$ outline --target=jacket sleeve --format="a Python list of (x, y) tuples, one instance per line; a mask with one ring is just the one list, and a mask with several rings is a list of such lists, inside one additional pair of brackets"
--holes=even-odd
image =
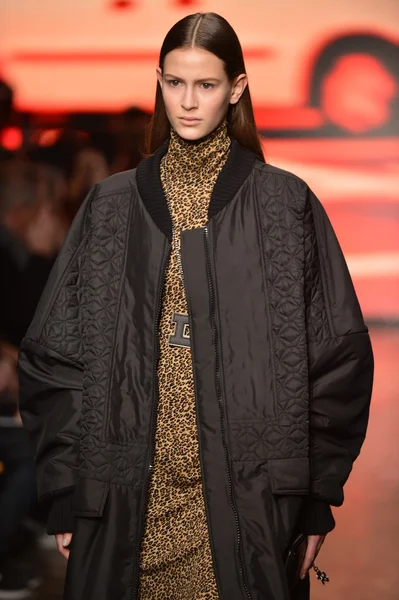
[(312, 191), (307, 187), (307, 207), (305, 216), (305, 289), (310, 391), (309, 407), (310, 411), (310, 443), (311, 499), (338, 507), (344, 502), (343, 487), (351, 471), (353, 463), (358, 456), (366, 434), (373, 379), (373, 355), (368, 333), (344, 257), (330, 222), (321, 204)]
[(48, 497), (50, 501), (48, 505), (49, 510), (47, 520), (47, 534), (70, 533), (74, 533), (75, 529), (75, 517), (73, 508), (74, 486), (60, 493), (56, 493)]
[(96, 191), (94, 187), (78, 212), (52, 270), (29, 328), (21, 344), (18, 367), (20, 391), (19, 403), (23, 425), (28, 432), (33, 446), (37, 475), (37, 487), (39, 500), (44, 502), (53, 496), (63, 494), (70, 496), (77, 478), (80, 430), (80, 420), (83, 374), (83, 336), (85, 284), (85, 252), (90, 234), (90, 207)]

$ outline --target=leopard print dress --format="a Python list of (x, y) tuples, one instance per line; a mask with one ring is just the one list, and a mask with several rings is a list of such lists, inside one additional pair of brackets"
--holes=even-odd
[[(172, 251), (166, 275), (160, 323), (160, 356), (158, 366), (159, 398), (153, 467), (140, 561), (140, 600), (214, 600), (219, 598), (213, 567), (202, 487), (196, 419), (195, 398), (190, 347), (171, 347), (167, 340), (174, 330), (171, 320), (173, 312), (188, 314), (187, 303), (176, 257)], [(173, 221), (180, 239), (180, 230), (205, 226), (208, 219), (207, 212), (212, 191), (217, 178), (228, 157), (231, 143), (225, 123), (200, 143), (187, 142), (172, 131), (166, 166), (164, 157), (161, 164), (161, 180), (170, 205)]]

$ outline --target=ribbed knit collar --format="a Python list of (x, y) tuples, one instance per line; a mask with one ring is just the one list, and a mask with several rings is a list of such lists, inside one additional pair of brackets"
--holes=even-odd
[[(160, 176), (160, 166), (162, 158), (168, 152), (169, 141), (163, 144), (155, 153), (142, 161), (137, 168), (136, 175), (136, 181), (140, 197), (150, 216), (158, 227), (171, 242), (172, 236), (172, 222)], [(258, 159), (256, 155), (239, 144), (236, 140), (232, 139), (230, 152), (215, 184), (209, 204), (208, 215), (210, 219), (223, 209), (236, 194), (252, 171), (254, 164)]]
[(167, 171), (168, 175), (175, 178), (179, 177), (182, 181), (187, 180), (203, 179), (210, 173), (220, 170), (221, 166), (225, 163), (230, 150), (231, 142), (227, 132), (227, 124), (225, 121), (213, 132), (200, 140), (193, 141), (189, 141), (179, 136), (176, 131), (172, 129), (170, 139), (167, 155)]

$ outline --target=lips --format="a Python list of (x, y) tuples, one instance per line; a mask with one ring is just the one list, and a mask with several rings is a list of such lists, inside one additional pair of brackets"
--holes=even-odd
[(187, 123), (194, 124), (199, 123), (201, 119), (189, 117), (179, 117), (179, 121), (180, 120)]

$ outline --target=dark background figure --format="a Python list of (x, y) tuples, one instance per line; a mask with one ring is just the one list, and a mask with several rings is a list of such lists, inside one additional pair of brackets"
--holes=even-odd
[(110, 129), (112, 134), (113, 144), (113, 151), (110, 162), (110, 172), (115, 173), (136, 168), (143, 157), (146, 131), (151, 117), (150, 113), (144, 111), (136, 107), (130, 107), (119, 115), (116, 115), (110, 118)]

